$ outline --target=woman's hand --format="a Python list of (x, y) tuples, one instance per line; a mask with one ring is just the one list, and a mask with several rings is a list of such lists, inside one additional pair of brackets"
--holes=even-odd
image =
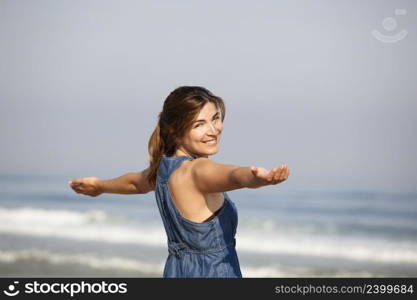
[(82, 178), (74, 179), (68, 182), (69, 183), (71, 188), (77, 193), (79, 193), (94, 197), (95, 197), (103, 193), (99, 184), (100, 180), (96, 177), (84, 177), (86, 178)]
[(274, 168), (269, 171), (261, 167), (251, 167), (252, 174), (253, 174), (255, 178), (254, 182), (255, 182), (251, 188), (256, 188), (268, 185), (274, 185), (280, 183), (284, 181), (289, 177), (290, 171), (287, 165), (283, 164), (278, 168)]

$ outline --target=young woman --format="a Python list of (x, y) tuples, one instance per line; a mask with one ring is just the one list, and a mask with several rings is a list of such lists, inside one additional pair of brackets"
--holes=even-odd
[(154, 191), (167, 236), (169, 253), (163, 275), (165, 277), (242, 277), (238, 259), (235, 248), (235, 236), (238, 220), (236, 207), (226, 192), (243, 188), (256, 188), (281, 183), (289, 177), (289, 168), (284, 164), (269, 171), (260, 167), (242, 167), (233, 165), (219, 164), (209, 159), (209, 156), (218, 153), (225, 114), (225, 106), (223, 100), (203, 87), (193, 86), (183, 86), (172, 91), (166, 99), (156, 127), (150, 138), (148, 146), (150, 157), (150, 167), (138, 173), (129, 173), (117, 178), (106, 180), (90, 177), (75, 179), (68, 183), (76, 192), (95, 197), (103, 193), (134, 194), (143, 194)]

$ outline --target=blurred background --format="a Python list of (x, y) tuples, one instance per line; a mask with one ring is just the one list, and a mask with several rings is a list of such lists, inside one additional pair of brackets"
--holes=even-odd
[(108, 179), (147, 168), (148, 161), (147, 144), (168, 93), (180, 85), (201, 85), (224, 99), (227, 110), (219, 153), (210, 158), (220, 163), (271, 168), (285, 162), (291, 169), (290, 179), (281, 184), (260, 189), (245, 189), (227, 192), (238, 208), (237, 249), (244, 277), (342, 277), (417, 276), (417, 59), (417, 3), (413, 1), (289, 1), (185, 1), (49, 0), (27, 1), (0, 0), (0, 276), (91, 276), (160, 277), (168, 254), (166, 236), (153, 193), (142, 195), (121, 195), (107, 194), (94, 198), (74, 193), (67, 183), (69, 179), (91, 176)]

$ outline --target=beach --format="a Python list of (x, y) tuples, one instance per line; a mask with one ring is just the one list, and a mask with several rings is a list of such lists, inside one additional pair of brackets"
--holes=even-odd
[[(236, 248), (244, 277), (417, 277), (417, 196), (413, 194), (389, 194), (377, 191), (281, 191), (277, 188), (273, 191), (252, 190), (246, 189), (228, 192), (230, 199), (236, 204), (239, 215), (239, 223), (236, 236)], [(22, 177), (1, 175), (0, 183), (0, 277), (24, 276), (41, 277), (162, 277), (163, 267), (168, 254), (166, 236), (153, 193), (142, 195), (104, 195), (92, 198), (74, 193), (67, 185), (66, 178), (55, 177), (45, 181), (45, 176)]]

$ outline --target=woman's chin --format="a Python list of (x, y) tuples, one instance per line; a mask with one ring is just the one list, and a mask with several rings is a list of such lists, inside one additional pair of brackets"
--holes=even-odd
[(218, 153), (219, 149), (217, 146), (215, 147), (211, 147), (211, 149), (202, 149), (200, 153), (200, 156), (206, 156), (213, 155), (217, 153)]
[(219, 148), (217, 147), (215, 147), (215, 148), (209, 151), (208, 151), (207, 155), (213, 155), (219, 152)]

